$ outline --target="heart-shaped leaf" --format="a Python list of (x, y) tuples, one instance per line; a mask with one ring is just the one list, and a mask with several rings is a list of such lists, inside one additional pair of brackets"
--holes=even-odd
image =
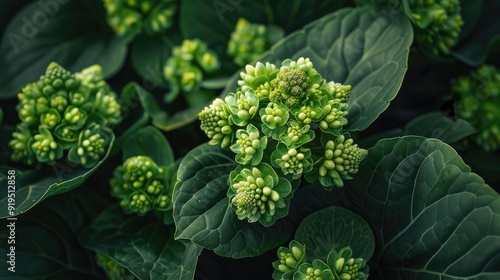
[(341, 200), (343, 204), (359, 213), (370, 225), (374, 232), (377, 245), (375, 255), (370, 264), (370, 271), (374, 266), (380, 273), (370, 274), (379, 277), (374, 279), (499, 279), (500, 273), (500, 196), (478, 176), (474, 174), (451, 147), (438, 140), (418, 137), (403, 137), (383, 140), (369, 150), (367, 157)]
[(223, 150), (219, 147), (204, 144), (194, 149), (184, 157), (179, 167), (178, 176), (179, 183), (175, 187), (173, 196), (174, 204), (174, 220), (177, 228), (175, 236), (180, 239), (187, 239), (205, 248), (213, 250), (218, 254), (226, 257), (239, 258), (257, 256), (287, 241), (293, 232), (291, 221), (287, 218), (280, 219), (272, 226), (267, 228), (258, 223), (250, 223), (245, 220), (239, 220), (234, 210), (230, 206), (227, 194), (228, 188), (227, 181), (230, 173), (237, 165), (234, 160), (234, 154), (228, 149)]
[(353, 256), (362, 258), (368, 261), (373, 255), (375, 248), (375, 242), (373, 234), (368, 224), (358, 215), (344, 208), (336, 206), (331, 206), (315, 212), (304, 219), (295, 232), (295, 240), (306, 246), (307, 253), (309, 261), (316, 259), (327, 260), (329, 253), (333, 250), (338, 251), (349, 245), (353, 252)]
[(137, 132), (126, 139), (123, 145), (123, 158), (124, 160), (132, 156), (145, 155), (151, 158), (158, 165), (167, 166), (174, 162), (174, 154), (169, 142), (161, 132), (152, 126), (147, 126), (137, 131)]

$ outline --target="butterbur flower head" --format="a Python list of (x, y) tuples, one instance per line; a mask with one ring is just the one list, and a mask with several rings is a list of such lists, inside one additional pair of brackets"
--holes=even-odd
[(300, 265), (294, 275), (293, 279), (306, 280), (314, 280), (331, 279), (335, 279), (332, 270), (322, 260), (316, 259), (311, 263), (304, 263)]
[(306, 174), (306, 179), (311, 182), (319, 181), (325, 188), (330, 189), (334, 186), (341, 187), (343, 186), (343, 179), (352, 179), (351, 175), (357, 173), (360, 163), (366, 156), (368, 152), (364, 149), (358, 147), (357, 144), (354, 144), (352, 139), (347, 139), (346, 135), (341, 135), (335, 138), (331, 138), (331, 136), (325, 136), (326, 139), (322, 139), (322, 143), (324, 143), (324, 151), (319, 161), (315, 165), (313, 171), (317, 169), (317, 173), (313, 172)]
[(246, 65), (245, 71), (240, 73), (241, 80), (238, 81), (238, 85), (240, 86), (242, 91), (247, 91), (245, 90), (251, 89), (256, 90), (260, 86), (275, 79), (279, 71), (279, 69), (273, 64), (267, 62), (265, 63), (257, 62), (255, 66), (250, 65)]
[(33, 164), (35, 160), (35, 156), (31, 148), (32, 143), (33, 144), (34, 140), (27, 126), (23, 125), (18, 125), (15, 132), (13, 134), (13, 139), (9, 142), (9, 146), (13, 151), (11, 158), (14, 161), (22, 161), (26, 164)]
[(288, 248), (284, 247), (280, 247), (277, 251), (278, 260), (273, 262), (274, 271), (272, 275), (273, 279), (292, 279), (293, 275), (297, 269), (301, 264), (305, 262), (306, 258), (306, 253), (305, 246), (294, 240), (293, 239), (290, 243)]
[(352, 86), (348, 85), (344, 85), (340, 83), (336, 83), (332, 81), (331, 81), (325, 85), (325, 87), (330, 95), (335, 99), (337, 103), (348, 103), (350, 96)]
[(321, 120), (318, 122), (319, 126), (322, 131), (336, 135), (340, 135), (343, 126), (347, 124), (348, 120), (344, 117), (347, 115), (347, 103), (339, 103), (337, 99), (332, 99), (328, 96), (324, 96), (321, 101), (323, 113)]
[(236, 162), (243, 164), (248, 164), (257, 165), (262, 159), (264, 150), (267, 146), (267, 137), (265, 136), (260, 137), (260, 133), (258, 129), (253, 125), (249, 124), (244, 131), (243, 129), (236, 130), (236, 143), (230, 147), (232, 151), (236, 153)]
[(243, 126), (247, 124), (258, 112), (259, 106), (259, 99), (252, 89), (250, 89), (245, 92), (239, 91), (235, 93), (230, 93), (226, 96), (225, 100), (231, 112), (231, 116), (234, 123), (239, 126)]
[(311, 123), (320, 121), (322, 119), (323, 115), (323, 107), (320, 102), (321, 101), (315, 100), (313, 101), (307, 102), (305, 105), (299, 106), (292, 108), (292, 112), (297, 120), (306, 125), (310, 125)]
[(103, 131), (104, 128), (97, 124), (93, 123), (87, 128), (81, 131), (79, 137), (78, 144), (71, 148), (68, 156), (71, 161), (76, 162), (80, 164), (85, 167), (89, 168), (95, 165), (103, 156), (106, 150), (106, 147), (109, 142), (109, 138)]
[(216, 98), (211, 105), (207, 107), (198, 114), (198, 116), (201, 122), (201, 128), (210, 139), (209, 145), (216, 145), (220, 143), (222, 148), (226, 148), (230, 146), (234, 132), (232, 127), (233, 123), (232, 119), (230, 117), (230, 111), (226, 102), (225, 103), (222, 99)]
[(289, 148), (297, 148), (313, 140), (315, 136), (314, 130), (310, 130), (310, 125), (302, 125), (295, 121), (290, 121), (287, 125), (286, 133), (284, 133), (280, 136), (280, 140)]
[(301, 148), (288, 148), (284, 143), (279, 143), (275, 151), (271, 154), (271, 160), (274, 167), (280, 168), (284, 175), (291, 174), (293, 179), (297, 179), (301, 177), (304, 172), (309, 172), (312, 168), (312, 163), (310, 160), (311, 153), (309, 149)]
[(248, 222), (259, 222), (265, 226), (270, 226), (279, 218), (285, 216), (288, 208), (291, 191), (291, 186), (288, 181), (278, 176), (271, 166), (261, 162), (259, 165), (248, 168), (242, 165), (238, 167), (230, 174), (228, 195), (231, 205), (235, 210), (240, 220), (248, 220)]
[(44, 126), (39, 126), (39, 134), (34, 136), (34, 141), (31, 146), (33, 152), (38, 162), (53, 164), (57, 160), (61, 158), (63, 154), (63, 148), (56, 142), (51, 133), (48, 127)]
[(363, 280), (368, 278), (368, 267), (365, 260), (361, 258), (353, 258), (353, 253), (350, 247), (348, 246), (341, 249), (338, 253), (333, 249), (328, 256), (327, 262), (329, 266), (332, 270), (335, 277), (335, 279), (342, 279)]
[(289, 110), (284, 104), (280, 103), (276, 103), (270, 102), (267, 107), (260, 109), (259, 113), (261, 117), (263, 124), (273, 129), (279, 126), (285, 125), (288, 120), (289, 116)]
[(140, 215), (144, 215), (152, 210), (165, 211), (170, 210), (172, 206), (171, 193), (171, 189), (168, 184), (168, 180), (167, 167), (158, 166), (151, 157), (143, 156), (134, 156), (125, 160), (123, 164), (115, 169), (113, 177), (110, 181), (111, 191), (114, 196), (120, 199), (120, 204), (125, 212), (130, 213), (134, 213)]

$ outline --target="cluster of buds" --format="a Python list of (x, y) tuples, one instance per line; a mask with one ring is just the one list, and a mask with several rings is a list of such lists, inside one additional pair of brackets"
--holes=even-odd
[(456, 43), (463, 25), (463, 21), (460, 12), (460, 0), (410, 0), (409, 2), (413, 20), (415, 27), (415, 37), (419, 44), (425, 48), (430, 50), (436, 55), (440, 53), (448, 54), (450, 50)]
[(107, 21), (111, 28), (119, 35), (132, 38), (138, 34), (144, 32), (149, 35), (163, 32), (173, 24), (173, 18), (177, 8), (174, 0), (104, 0), (104, 6), (107, 12)]
[(132, 273), (126, 268), (113, 259), (104, 254), (100, 253), (96, 253), (96, 261), (99, 266), (103, 269), (107, 276), (111, 280), (132, 280), (137, 279), (133, 273)]
[(248, 20), (241, 18), (237, 21), (235, 29), (232, 33), (228, 43), (227, 54), (234, 59), (234, 63), (240, 66), (243, 66), (253, 62), (283, 36), (284, 32), (279, 28), (274, 28), (270, 26), (269, 27), (261, 24), (251, 23)]
[(182, 43), (182, 45), (174, 47), (172, 52), (172, 56), (168, 58), (163, 70), (164, 76), (169, 83), (172, 91), (165, 96), (167, 102), (173, 101), (177, 97), (180, 92), (197, 92), (200, 88), (204, 75), (211, 73), (219, 69), (221, 65), (218, 57), (216, 53), (208, 48), (205, 43), (197, 39), (190, 40), (186, 38)]
[(471, 136), (472, 140), (486, 151), (497, 151), (500, 147), (500, 107), (497, 105), (500, 104), (500, 72), (493, 66), (487, 65), (483, 65), (468, 77), (463, 76), (452, 82), (452, 93), (455, 98), (455, 111), (459, 117), (463, 118), (476, 128), (478, 132)]
[(97, 163), (104, 154), (111, 138), (111, 133), (107, 126), (119, 123), (120, 119), (120, 107), (115, 94), (104, 80), (101, 67), (97, 65), (87, 68), (78, 73), (72, 74), (53, 61), (48, 67), (45, 74), (36, 82), (26, 85), (18, 95), (19, 103), (16, 108), (21, 122), (17, 127), (9, 144), (13, 151), (11, 158), (15, 161), (22, 161), (26, 164), (43, 163), (53, 164), (64, 156), (64, 151), (69, 150), (68, 159), (85, 167), (91, 167)]
[[(273, 64), (257, 62), (255, 66), (247, 65), (244, 72), (241, 72), (236, 91), (228, 94), (224, 100), (218, 98), (198, 114), (202, 129), (210, 139), (209, 145), (220, 144), (223, 149), (229, 147), (236, 155), (234, 160), (249, 170), (262, 163), (273, 167), (272, 171), (290, 182), (298, 180), (304, 175), (307, 180), (313, 183), (318, 182), (329, 189), (334, 186), (343, 187), (343, 179), (351, 179), (351, 175), (357, 172), (359, 164), (367, 154), (366, 150), (358, 148), (342, 129), (348, 121), (346, 117), (351, 86), (324, 80), (308, 58), (300, 58), (296, 60), (286, 59), (279, 68)], [(331, 147), (330, 143), (319, 143), (323, 139), (338, 138), (336, 146)], [(234, 205), (240, 200), (231, 200)], [(321, 144), (324, 149), (317, 149)], [(240, 219), (247, 216), (239, 215)], [(250, 222), (255, 220), (247, 217)]]
[(289, 248), (284, 247), (280, 247), (277, 252), (278, 256), (278, 260), (273, 263), (274, 272), (272, 278), (277, 280), (294, 279), (314, 279), (319, 280), (323, 279), (346, 280), (363, 280), (368, 278), (368, 267), (365, 260), (361, 258), (353, 258), (351, 248), (347, 246), (341, 249), (338, 253), (334, 250), (330, 252), (326, 260), (315, 259), (310, 262), (308, 262), (305, 246), (294, 240), (289, 243)]
[(152, 210), (163, 211), (169, 211), (172, 207), (172, 193), (173, 189), (168, 178), (173, 178), (172, 168), (157, 165), (152, 159), (146, 156), (136, 156), (128, 158), (124, 161), (123, 165), (117, 167), (110, 182), (112, 194), (120, 200), (120, 205), (126, 213), (135, 213), (139, 215), (144, 215)]

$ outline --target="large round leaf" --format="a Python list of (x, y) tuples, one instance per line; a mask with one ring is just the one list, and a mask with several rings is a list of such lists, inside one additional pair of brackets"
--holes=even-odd
[(375, 242), (373, 234), (368, 224), (358, 215), (344, 208), (336, 206), (331, 206), (315, 212), (304, 219), (295, 232), (295, 240), (306, 246), (308, 258), (326, 260), (329, 254), (333, 250), (338, 251), (347, 246), (351, 247), (354, 257), (360, 257), (368, 261), (372, 256), (375, 249)]
[(371, 273), (381, 279), (500, 279), (500, 196), (468, 167), (451, 147), (438, 140), (418, 137), (403, 137), (379, 141), (377, 145), (368, 150), (368, 155), (354, 179), (349, 185), (342, 204), (358, 212), (371, 225), (378, 245), (372, 263), (381, 273)]
[[(2, 75), (0, 75), (0, 99), (6, 99), (14, 97), (25, 84), (36, 81), (50, 62), (55, 61), (70, 71), (75, 72), (94, 64), (98, 64), (102, 66), (105, 77), (111, 76), (120, 69), (126, 58), (126, 42), (114, 34), (107, 26), (104, 21), (105, 17), (103, 6), (96, 2), (77, 0), (70, 1), (36, 1), (23, 8), (9, 23), (3, 33), (0, 48), (0, 65), (2, 65)], [(95, 15), (100, 15), (96, 19)]]
[(249, 223), (245, 220), (239, 220), (234, 210), (230, 206), (227, 194), (228, 187), (227, 182), (230, 173), (237, 165), (234, 161), (234, 154), (228, 149), (223, 150), (217, 147), (204, 144), (194, 149), (184, 157), (180, 165), (178, 173), (179, 184), (175, 187), (173, 196), (174, 202), (174, 218), (177, 230), (176, 238), (190, 240), (194, 243), (206, 248), (213, 250), (219, 255), (236, 258), (249, 257), (259, 255), (283, 243), (290, 238), (292, 232), (292, 224), (288, 218), (279, 219), (273, 226), (267, 228), (258, 223)]

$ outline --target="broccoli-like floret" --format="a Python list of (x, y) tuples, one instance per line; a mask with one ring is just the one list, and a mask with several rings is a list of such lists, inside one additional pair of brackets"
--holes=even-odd
[[(53, 61), (48, 67), (44, 75), (37, 81), (26, 85), (18, 95), (19, 103), (16, 108), (21, 122), (17, 127), (9, 144), (13, 151), (11, 158), (15, 161), (22, 161), (26, 164), (43, 163), (53, 164), (65, 155), (65, 151), (79, 149), (79, 153), (68, 153), (68, 159), (85, 167), (91, 167), (103, 156), (105, 150), (109, 144), (109, 136), (110, 132), (106, 125), (120, 123), (120, 106), (109, 86), (103, 79), (101, 67), (96, 65), (87, 68), (74, 75)], [(83, 136), (87, 130), (92, 130), (94, 134), (99, 134), (103, 141), (91, 141)], [(85, 144), (90, 141), (91, 145), (87, 147)]]
[(172, 188), (169, 183), (169, 178), (168, 167), (158, 166), (150, 157), (144, 156), (134, 156), (125, 160), (123, 164), (115, 169), (113, 178), (110, 180), (111, 190), (112, 194), (120, 200), (120, 204), (126, 213), (134, 213), (140, 215), (144, 215), (153, 210), (164, 211), (170, 210), (172, 206)]
[(242, 66), (253, 62), (283, 36), (284, 32), (280, 29), (267, 27), (261, 24), (251, 23), (247, 20), (241, 17), (236, 24), (235, 29), (232, 33), (228, 43), (227, 54), (233, 58), (235, 64)]
[(500, 71), (493, 66), (489, 65), (483, 65), (474, 72), (468, 77), (462, 76), (452, 82), (452, 93), (455, 98), (455, 110), (458, 116), (464, 119), (477, 129), (477, 133), (471, 136), (472, 140), (486, 151), (497, 151), (500, 147), (500, 108), (498, 104), (500, 104)]
[(103, 0), (105, 8), (107, 12), (107, 21), (111, 28), (119, 35), (132, 38), (138, 34), (144, 32), (149, 35), (160, 33), (171, 27), (173, 23), (173, 18), (177, 8), (174, 0)]

